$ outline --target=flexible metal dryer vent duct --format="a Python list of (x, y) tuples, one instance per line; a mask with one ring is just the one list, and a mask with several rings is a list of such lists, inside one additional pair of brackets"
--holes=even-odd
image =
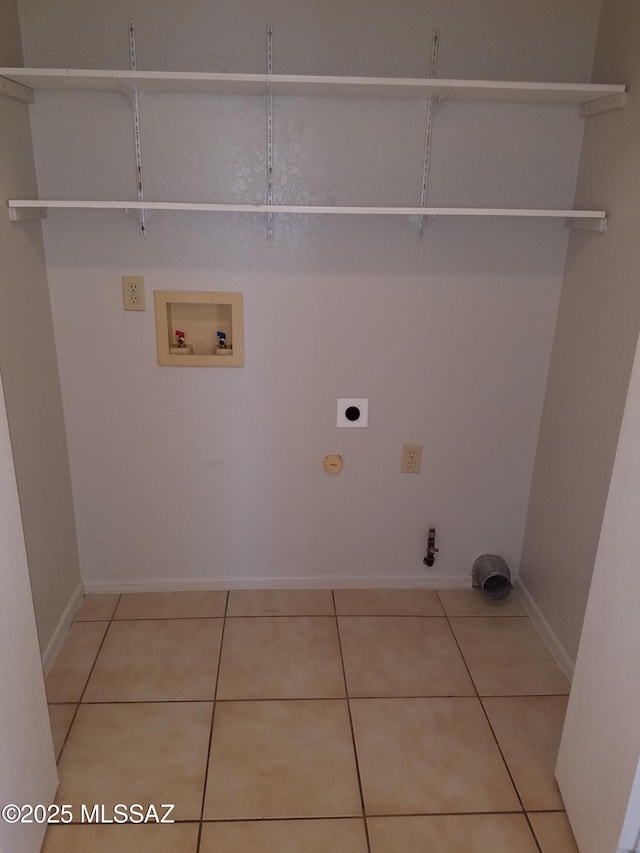
[(480, 589), (484, 596), (490, 600), (496, 601), (507, 597), (512, 589), (510, 577), (510, 571), (504, 559), (496, 555), (487, 554), (479, 557), (474, 561), (472, 572), (472, 579), (473, 587)]

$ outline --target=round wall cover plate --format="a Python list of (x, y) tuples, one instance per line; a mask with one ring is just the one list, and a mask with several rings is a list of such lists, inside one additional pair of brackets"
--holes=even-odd
[(341, 456), (336, 454), (332, 454), (326, 456), (323, 461), (324, 467), (327, 472), (331, 474), (335, 474), (341, 471), (343, 467), (343, 460)]

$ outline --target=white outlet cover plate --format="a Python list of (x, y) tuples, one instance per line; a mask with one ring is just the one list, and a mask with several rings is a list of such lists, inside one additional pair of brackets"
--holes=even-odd
[[(337, 403), (337, 417), (336, 426), (339, 428), (366, 428), (368, 425), (368, 398), (338, 398)], [(346, 412), (353, 407), (357, 408), (360, 412), (359, 416), (356, 420), (352, 420), (347, 417)]]

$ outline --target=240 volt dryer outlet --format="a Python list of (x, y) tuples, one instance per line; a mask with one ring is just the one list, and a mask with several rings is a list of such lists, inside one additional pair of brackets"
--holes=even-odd
[(366, 428), (368, 425), (368, 398), (339, 398), (337, 401), (337, 417), (336, 426), (339, 428)]

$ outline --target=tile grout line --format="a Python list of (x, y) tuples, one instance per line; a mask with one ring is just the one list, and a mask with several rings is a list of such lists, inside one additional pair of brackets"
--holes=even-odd
[(460, 644), (451, 624), (449, 616), (439, 594), (438, 598), (442, 606), (446, 616), (448, 625), (472, 683), (476, 692), (476, 696), (493, 737), (495, 743), (503, 762), (505, 768), (517, 797), (523, 814), (539, 853), (543, 853), (526, 811), (523, 801), (495, 732), (492, 725), (476, 684), (474, 680)]
[[(74, 624), (93, 624), (99, 622), (139, 622), (162, 621), (189, 621), (222, 620), (223, 616), (197, 615), (177, 615), (175, 616), (121, 617), (110, 619), (105, 618), (87, 619), (75, 619)], [(327, 613), (288, 613), (282, 614), (266, 613), (257, 613), (248, 615), (226, 616), (227, 620), (272, 619), (311, 619), (332, 618), (335, 614)], [(413, 618), (421, 618), (448, 621), (446, 616), (442, 614), (408, 613), (351, 613), (345, 612), (337, 615), (348, 618), (361, 619), (377, 618), (382, 619)], [(491, 615), (485, 616), (473, 614), (475, 615), (456, 615), (451, 618), (467, 620), (483, 618), (507, 620), (520, 620), (530, 618), (526, 616), (504, 616), (498, 617)]]
[[(63, 742), (59, 755), (56, 761), (56, 766), (58, 765), (62, 757), (65, 747), (74, 724), (88, 684), (95, 667), (98, 657), (106, 639), (107, 634), (112, 623), (114, 615), (122, 595), (118, 595), (118, 599), (113, 609), (111, 616), (108, 620), (92, 620), (95, 621), (108, 621), (103, 637), (97, 650), (91, 667), (86, 679), (81, 693), (76, 703), (76, 707)], [(52, 704), (67, 704), (65, 703), (49, 703)], [(83, 624), (81, 621), (76, 624)]]
[(108, 620), (108, 624), (96, 654), (92, 665), (84, 684), (84, 686), (78, 701), (78, 707), (82, 702), (90, 680), (96, 665), (99, 656), (107, 637), (109, 631), (113, 622), (113, 615), (114, 615), (120, 600), (120, 595), (110, 619)]
[[(261, 817), (217, 818), (202, 820), (198, 818), (182, 819), (175, 819), (174, 824), (180, 825), (223, 824), (234, 823), (238, 824), (247, 823), (259, 824), (328, 821), (359, 821), (361, 817), (354, 815), (319, 815), (309, 816), (301, 815), (292, 817), (284, 816)], [(483, 817), (495, 815), (523, 815), (521, 810), (497, 810), (495, 811), (418, 812), (404, 812), (396, 813), (388, 812), (372, 814), (361, 818), (369, 817), (374, 819), (422, 817), (428, 818), (437, 817), (463, 817), (478, 816)], [(531, 814), (566, 814), (565, 810), (532, 810)], [(86, 826), (86, 823), (72, 821), (64, 826)], [(132, 824), (124, 823), (115, 826), (127, 826)]]
[(335, 600), (335, 591), (331, 590), (334, 611), (334, 615), (341, 663), (350, 728), (353, 752), (360, 796), (363, 823), (368, 853), (371, 853), (371, 846), (367, 821), (364, 794), (360, 770), (351, 706), (341, 639), (339, 622)]
[[(327, 612), (299, 613), (289, 613), (258, 612), (223, 616), (200, 615), (152, 616), (136, 616), (114, 617), (113, 621), (154, 621), (185, 619), (233, 619), (302, 618), (323, 618), (331, 617), (336, 614)], [(337, 615), (346, 617), (381, 618), (420, 617), (446, 620), (445, 613), (373, 612), (369, 613), (344, 611)], [(464, 619), (489, 618), (512, 619), (524, 619), (531, 618), (526, 614), (513, 614), (497, 616), (493, 614), (456, 614), (451, 618)], [(74, 619), (74, 621), (84, 623), (91, 622), (110, 621), (112, 619), (98, 618), (90, 619)]]
[[(202, 821), (205, 823), (252, 823), (259, 824), (271, 822), (324, 821), (360, 821), (360, 815), (343, 815), (337, 814), (332, 815), (295, 816), (291, 817), (284, 816), (224, 818), (214, 818)], [(437, 817), (452, 817), (502, 815), (522, 815), (521, 811), (516, 809), (491, 811), (417, 812), (383, 812), (367, 815), (371, 818)], [(199, 821), (194, 820), (176, 820), (176, 823), (193, 823)], [(565, 814), (562, 810), (547, 812), (533, 812), (540, 813)]]
[[(189, 698), (187, 699), (127, 699), (105, 700), (89, 700), (81, 702), (84, 706), (95, 705), (124, 704), (202, 704), (211, 702), (212, 698)], [(220, 698), (216, 700), (217, 704), (238, 703), (252, 703), (268, 701), (280, 701), (303, 702), (313, 701), (324, 702), (340, 700), (346, 698), (344, 694), (332, 696), (297, 697), (285, 696), (246, 698)], [(397, 699), (435, 699), (478, 698), (477, 692), (462, 694), (458, 693), (448, 694), (443, 693), (429, 694), (420, 694), (416, 693), (391, 695), (366, 695), (350, 696), (354, 699), (376, 700)], [(556, 698), (567, 699), (566, 694), (515, 694), (511, 695), (501, 694), (481, 696), (480, 699), (512, 699), (535, 698), (539, 696), (543, 698)], [(61, 702), (48, 702), (49, 706), (77, 704), (74, 700)]]
[(225, 603), (222, 625), (215, 683), (214, 687), (212, 711), (204, 777), (202, 798), (196, 849), (196, 853), (199, 853), (201, 844), (203, 825), (205, 804), (213, 738), (213, 732), (216, 708), (218, 687), (221, 669), (221, 665), (224, 637), (230, 593), (228, 589), (226, 592)]

